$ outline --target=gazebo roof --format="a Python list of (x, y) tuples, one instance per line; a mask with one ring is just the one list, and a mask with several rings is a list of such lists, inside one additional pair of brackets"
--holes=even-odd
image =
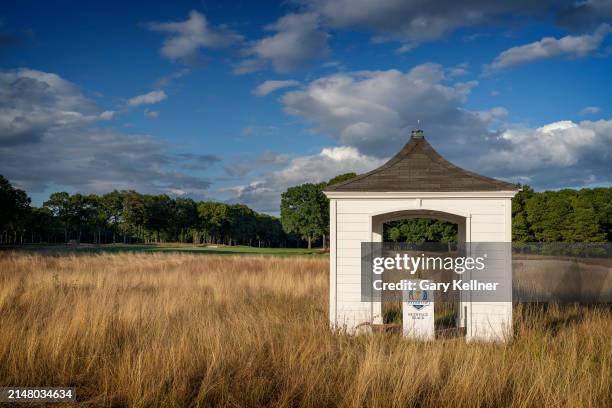
[(343, 182), (327, 187), (325, 192), (465, 192), (488, 191), (517, 191), (516, 185), (470, 172), (452, 164), (435, 151), (431, 145), (426, 141), (421, 130), (414, 130), (410, 139), (403, 149), (381, 167)]

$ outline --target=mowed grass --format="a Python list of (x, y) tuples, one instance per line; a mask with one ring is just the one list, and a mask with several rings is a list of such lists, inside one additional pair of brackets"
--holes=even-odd
[(72, 247), (64, 244), (51, 245), (39, 244), (31, 244), (13, 248), (9, 247), (4, 249), (13, 249), (21, 251), (30, 251), (48, 253), (57, 253), (61, 254), (80, 253), (96, 254), (101, 253), (146, 252), (163, 252), (167, 253), (186, 252), (195, 254), (214, 255), (258, 255), (284, 257), (287, 256), (304, 256), (308, 255), (323, 256), (328, 256), (328, 253), (318, 248), (309, 249), (307, 248), (272, 248), (245, 246), (227, 246), (223, 245), (197, 246), (186, 244), (168, 243), (170, 244), (106, 244), (102, 245), (84, 244)]
[(33, 253), (0, 252), (0, 386), (76, 386), (79, 404), (90, 406), (341, 406), (351, 407), (532, 406), (608, 406), (611, 396), (612, 313), (609, 307), (517, 308), (514, 339), (507, 344), (466, 343), (458, 338), (427, 343), (406, 341), (395, 335), (369, 335), (353, 336), (329, 331), (327, 320), (328, 260), (317, 257), (196, 256), (188, 253), (130, 253), (51, 256)]

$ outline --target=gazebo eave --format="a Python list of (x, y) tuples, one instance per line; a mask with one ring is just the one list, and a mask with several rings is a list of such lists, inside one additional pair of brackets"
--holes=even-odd
[(424, 191), (388, 192), (373, 192), (363, 191), (357, 192), (323, 191), (327, 198), (334, 199), (383, 198), (391, 199), (412, 198), (498, 198), (513, 198), (519, 190), (495, 191), (456, 191), (452, 192), (434, 191)]

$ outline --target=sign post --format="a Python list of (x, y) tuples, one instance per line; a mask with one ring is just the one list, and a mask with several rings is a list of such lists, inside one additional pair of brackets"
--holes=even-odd
[(403, 292), (402, 312), (403, 318), (403, 337), (423, 340), (435, 340), (434, 299), (434, 295), (432, 290), (424, 290), (420, 289), (418, 280), (409, 281), (414, 283), (410, 286), (416, 288), (412, 290), (407, 290)]

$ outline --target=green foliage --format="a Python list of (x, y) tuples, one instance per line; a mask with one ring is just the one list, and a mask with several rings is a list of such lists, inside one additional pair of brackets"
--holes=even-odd
[[(0, 242), (5, 242), (11, 239), (16, 242), (16, 231), (22, 232), (26, 226), (30, 210), (30, 199), (24, 191), (13, 187), (7, 179), (0, 175)], [(13, 231), (12, 237), (9, 237), (9, 231)]]
[(295, 233), (308, 242), (308, 248), (311, 248), (313, 240), (317, 237), (325, 235), (327, 231), (329, 222), (329, 203), (322, 190), (326, 184), (315, 184), (308, 183), (289, 188), (286, 192), (281, 195), (281, 222), (284, 229), (287, 233)]
[(408, 242), (412, 243), (435, 242), (457, 242), (457, 225), (452, 223), (441, 220), (417, 218), (413, 219), (404, 219), (387, 223), (384, 226), (383, 236), (385, 241), (396, 242)]
[(573, 190), (567, 189), (556, 191), (535, 192), (528, 186), (523, 186), (513, 200), (512, 206), (513, 224), (513, 241), (518, 242), (604, 242), (612, 240), (612, 188), (604, 188)]
[(346, 181), (347, 181), (357, 176), (357, 174), (353, 172), (349, 173), (347, 173), (339, 175), (333, 178), (327, 182), (327, 186), (329, 186), (340, 183)]
[(329, 234), (329, 201), (325, 196), (323, 190), (328, 186), (346, 181), (352, 178), (356, 177), (356, 173), (346, 173), (337, 176), (326, 182), (317, 184), (307, 183), (289, 188), (286, 192), (281, 195), (281, 221), (284, 231), (289, 234), (295, 234), (308, 242), (308, 247), (311, 248), (312, 244), (320, 237), (324, 248)]
[(172, 198), (166, 195), (153, 195), (141, 194), (135, 191), (114, 191), (100, 196), (96, 195), (70, 194), (66, 192), (53, 193), (41, 208), (29, 208), (30, 200), (22, 190), (14, 189), (6, 179), (0, 176), (0, 223), (0, 243), (17, 244), (27, 242), (66, 242), (71, 241), (97, 243), (115, 243), (120, 235), (124, 243), (145, 243), (182, 242), (236, 245), (251, 245), (261, 247), (285, 247), (290, 238), (284, 232), (278, 218), (257, 213), (245, 205), (213, 202), (196, 202), (190, 198)]

